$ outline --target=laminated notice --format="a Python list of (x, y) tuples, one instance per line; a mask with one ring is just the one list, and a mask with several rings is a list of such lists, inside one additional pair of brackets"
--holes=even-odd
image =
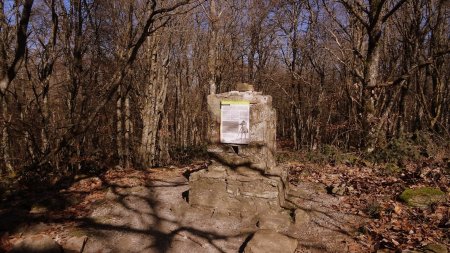
[(221, 116), (220, 133), (220, 137), (221, 143), (238, 144), (248, 144), (250, 139), (249, 126), (249, 115), (250, 105), (249, 101), (242, 101), (222, 100), (221, 103)]

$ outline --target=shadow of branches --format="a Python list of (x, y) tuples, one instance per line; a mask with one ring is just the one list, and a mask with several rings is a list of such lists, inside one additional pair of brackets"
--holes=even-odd
[[(28, 201), (18, 202), (9, 206), (3, 205), (0, 210), (0, 234), (12, 234), (23, 233), (25, 227), (29, 227), (31, 231), (25, 231), (33, 234), (32, 228), (33, 224), (45, 223), (54, 226), (72, 223), (74, 228), (82, 230), (88, 235), (89, 239), (99, 241), (104, 247), (116, 252), (125, 250), (129, 252), (168, 252), (171, 248), (176, 247), (176, 241), (191, 243), (195, 244), (205, 249), (210, 248), (217, 252), (225, 252), (223, 247), (229, 240), (244, 241), (249, 233), (238, 233), (214, 231), (201, 226), (203, 220), (210, 217), (203, 217), (199, 213), (197, 219), (184, 221), (180, 213), (191, 212), (188, 205), (182, 197), (182, 193), (188, 188), (186, 178), (180, 177), (174, 181), (158, 179), (147, 181), (142, 184), (128, 186), (124, 184), (112, 181), (100, 176), (102, 188), (92, 191), (74, 190), (70, 192), (64, 191), (40, 192), (28, 195)], [(94, 192), (101, 192), (103, 196), (84, 207), (80, 204), (72, 206), (70, 198), (77, 197), (82, 199)], [(36, 203), (40, 203), (44, 210), (41, 214), (32, 211)], [(78, 213), (65, 212), (71, 208), (77, 208)], [(51, 203), (60, 203), (58, 208)], [(134, 176), (129, 176), (130, 181)], [(171, 199), (173, 203), (168, 203)], [(68, 231), (59, 231), (63, 233)]]

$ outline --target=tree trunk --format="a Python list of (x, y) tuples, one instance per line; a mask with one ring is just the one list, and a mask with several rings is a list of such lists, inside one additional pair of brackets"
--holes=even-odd
[(44, 90), (42, 96), (43, 96), (42, 101), (42, 118), (43, 126), (41, 130), (41, 149), (43, 153), (46, 153), (48, 149), (49, 145), (49, 127), (50, 129), (49, 122), (49, 113), (48, 98), (49, 80), (47, 79), (44, 83)]
[(132, 134), (132, 123), (131, 118), (130, 103), (130, 99), (128, 94), (127, 93), (125, 100), (125, 129), (124, 144), (124, 148), (125, 166), (128, 167), (130, 166), (130, 148), (131, 146), (130, 137)]
[[(377, 126), (378, 122), (376, 113), (375, 104), (376, 98), (374, 89), (377, 85), (378, 78), (379, 72), (378, 72), (380, 53), (379, 55), (379, 50), (378, 39), (373, 37), (378, 35), (369, 35), (369, 44), (367, 52), (367, 56), (364, 68), (364, 81), (362, 85), (363, 90), (361, 103), (363, 106), (363, 118), (362, 125), (363, 123), (364, 141), (364, 146), (367, 152), (372, 152), (375, 148), (377, 144), (377, 139), (379, 134), (377, 131)], [(373, 32), (377, 34), (379, 32)]]
[[(34, 2), (33, 0), (24, 0), (22, 6), (18, 3), (13, 5), (17, 14), (22, 13), (16, 17), (14, 26), (16, 30), (15, 31), (11, 31), (5, 13), (5, 6), (4, 1), (0, 1), (0, 83), (0, 102), (2, 109), (3, 120), (1, 146), (3, 153), (3, 157), (6, 170), (12, 173), (14, 172), (10, 160), (9, 140), (8, 125), (10, 116), (8, 112), (6, 97), (6, 92), (20, 69), (26, 51), (28, 26), (31, 14), (31, 10)], [(15, 43), (9, 40), (8, 35), (15, 33)], [(7, 54), (10, 48), (14, 48), (13, 57), (9, 57)]]
[(169, 52), (163, 52), (166, 54), (162, 63), (158, 61), (159, 57), (164, 56), (160, 47), (157, 41), (153, 40), (151, 53), (150, 82), (145, 88), (143, 96), (141, 116), (143, 127), (140, 146), (138, 152), (140, 163), (142, 167), (152, 167), (161, 164), (160, 158), (166, 159), (165, 154), (166, 150), (161, 150), (161, 130), (163, 125), (164, 109), (166, 100), (168, 81)]
[(10, 159), (9, 141), (8, 124), (8, 116), (9, 118), (7, 103), (5, 97), (1, 97), (2, 113), (3, 120), (2, 131), (2, 138), (1, 145), (3, 156), (4, 163), (6, 171), (7, 172), (11, 174), (15, 173), (14, 172)]
[(118, 97), (116, 103), (116, 114), (117, 118), (116, 125), (116, 138), (117, 152), (119, 161), (118, 162), (120, 166), (123, 166), (123, 158), (124, 154), (123, 143), (123, 127), (122, 110), (123, 112), (122, 103), (122, 91), (123, 87), (122, 83), (118, 88)]
[(321, 73), (320, 76), (320, 88), (317, 103), (315, 106), (316, 107), (313, 112), (313, 120), (315, 127), (313, 134), (312, 146), (312, 150), (316, 150), (319, 147), (320, 143), (320, 120), (322, 113), (322, 104), (324, 96), (324, 90), (323, 90), (325, 83), (325, 73)]
[(215, 94), (218, 92), (217, 75), (217, 58), (218, 36), (217, 22), (218, 20), (216, 8), (216, 0), (210, 0), (210, 10), (209, 14), (210, 22), (210, 38), (209, 45), (208, 60), (209, 82), (210, 90), (210, 94)]

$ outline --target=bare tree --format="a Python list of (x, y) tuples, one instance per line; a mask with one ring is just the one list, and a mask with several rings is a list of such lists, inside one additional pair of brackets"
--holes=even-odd
[(194, 146), (204, 144), (207, 126), (206, 95), (233, 90), (237, 82), (253, 82), (257, 90), (272, 95), (278, 112), (279, 138), (295, 148), (321, 149), (331, 145), (353, 150), (357, 148), (372, 152), (376, 147), (381, 147), (393, 138), (406, 138), (420, 130), (438, 136), (449, 136), (449, 106), (448, 14), (445, 0), (420, 1), (390, 0), (350, 1), (344, 0), (326, 1), (322, 0), (206, 1), (173, 0), (169, 1), (139, 1), (131, 0), (97, 1), (75, 0), (65, 1), (45, 0), (35, 4), (29, 0), (22, 0), (9, 5), (2, 1), (0, 7), (0, 33), (1, 148), (2, 162), (11, 173), (15, 167), (32, 169), (37, 166), (53, 168), (61, 174), (74, 173), (95, 161), (107, 161), (124, 166), (158, 166), (174, 160), (177, 151), (187, 152)]
[[(0, 1), (0, 30), (1, 34), (0, 43), (0, 101), (2, 108), (2, 115), (3, 119), (2, 130), (2, 138), (1, 145), (3, 153), (3, 158), (6, 169), (12, 172), (12, 166), (10, 162), (8, 124), (9, 119), (8, 106), (6, 99), (6, 93), (12, 82), (15, 78), (22, 64), (26, 50), (28, 26), (31, 14), (33, 4), (34, 0), (25, 0), (21, 7), (18, 2), (11, 10), (6, 9), (4, 1)], [(12, 25), (9, 23), (13, 21), (7, 17), (10, 17), (7, 12), (14, 12), (16, 24)], [(9, 50), (11, 41), (13, 46), (13, 52)], [(10, 37), (13, 33), (14, 37)]]
[[(380, 137), (379, 129), (382, 123), (376, 112), (377, 101), (378, 99), (376, 89), (380, 83), (380, 75), (379, 71), (380, 59), (380, 46), (386, 23), (389, 19), (407, 0), (392, 1), (378, 0), (369, 1), (365, 3), (361, 1), (351, 1), (341, 0), (340, 2), (345, 8), (349, 16), (362, 26), (364, 30), (364, 48), (358, 49), (358, 41), (354, 41), (353, 48), (354, 52), (361, 61), (362, 65), (362, 70), (353, 72), (357, 78), (361, 88), (361, 95), (359, 103), (361, 107), (362, 121), (362, 127), (364, 134), (364, 145), (368, 152), (372, 152), (375, 148)], [(344, 25), (340, 23), (340, 26), (346, 29)]]
[[(210, 94), (215, 94), (218, 89), (217, 76), (218, 44), (219, 46), (218, 29), (218, 23), (220, 18), (221, 12), (218, 15), (218, 5), (216, 4), (217, 0), (211, 0), (209, 8), (209, 16), (208, 14), (210, 25), (210, 38), (209, 45), (208, 60), (209, 82), (210, 90)], [(219, 89), (220, 91), (220, 86)]]

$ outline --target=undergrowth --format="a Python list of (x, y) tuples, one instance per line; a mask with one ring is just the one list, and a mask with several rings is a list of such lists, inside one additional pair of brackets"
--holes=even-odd
[(199, 146), (177, 147), (172, 148), (170, 152), (171, 159), (174, 164), (177, 165), (187, 165), (195, 161), (200, 160), (207, 160), (209, 157), (207, 151), (207, 149), (205, 145), (199, 145)]
[(307, 162), (322, 165), (328, 164), (333, 165), (343, 164), (349, 166), (383, 165), (382, 166), (387, 174), (394, 174), (399, 173), (407, 162), (431, 161), (439, 163), (448, 169), (450, 162), (450, 141), (439, 139), (428, 133), (417, 132), (417, 133), (399, 138), (393, 138), (370, 153), (366, 153), (362, 151), (347, 151), (335, 146), (326, 144), (315, 150), (297, 151), (292, 151), (287, 148), (277, 152), (276, 157), (278, 163), (293, 162)]

